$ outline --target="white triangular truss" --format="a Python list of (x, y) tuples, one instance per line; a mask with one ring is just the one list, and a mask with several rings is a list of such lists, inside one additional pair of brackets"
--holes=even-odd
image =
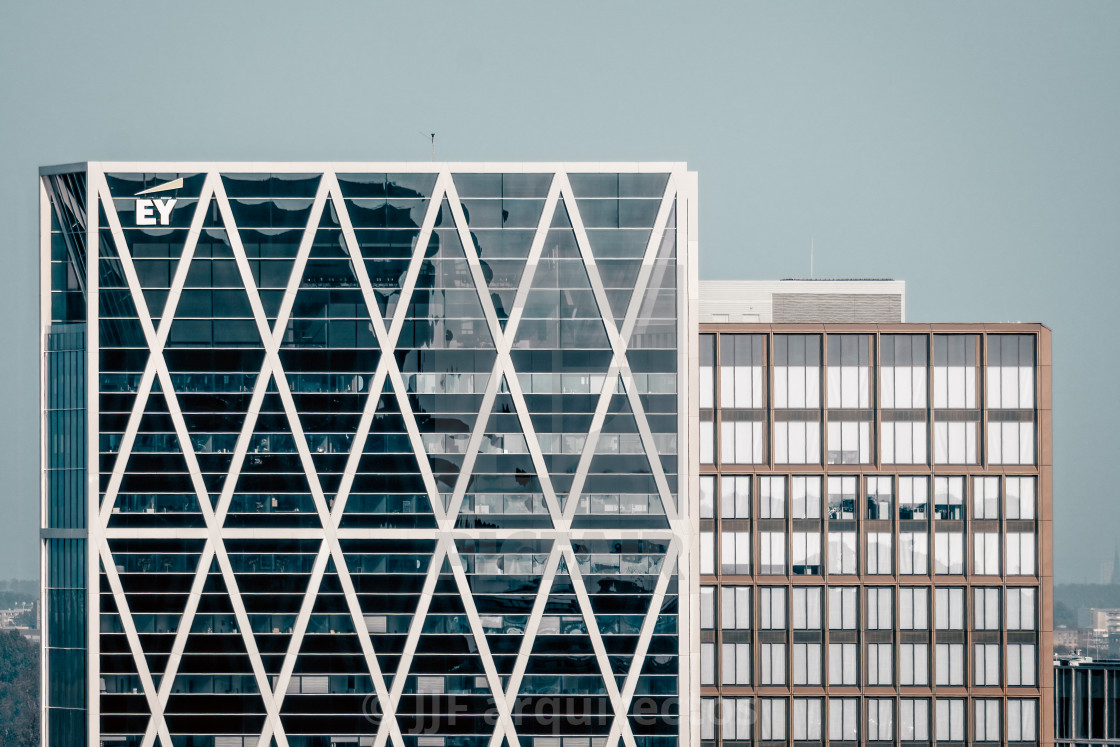
[[(627, 714), (670, 581), (676, 576), (681, 600), (681, 713), (689, 712), (687, 611), (690, 524), (667, 481), (626, 354), (673, 209), (680, 214), (691, 185), (683, 174), (670, 175), (622, 325), (616, 324), (567, 173), (555, 172), (505, 327), (500, 324), (450, 169), (438, 173), (392, 318), (382, 318), (336, 174), (327, 169), (322, 176), (276, 320), (268, 322), (219, 172), (207, 173), (159, 324), (153, 323), (108, 186), (102, 174), (90, 182), (106, 218), (150, 353), (99, 511), (99, 524), (89, 530), (127, 637), (151, 716), (142, 745), (173, 747), (164, 716), (207, 576), (215, 561), (225, 583), (266, 713), (259, 745), (288, 745), (280, 713), (329, 560), (333, 561), (382, 714), (374, 745), (406, 747), (396, 716), (437, 580), (446, 558), (460, 595), (498, 715), (489, 747), (523, 747), (512, 715), (556, 572), (562, 559), (570, 576), (614, 714), (607, 747), (637, 747)], [(566, 503), (557, 494), (510, 354), (557, 205), (567, 210), (613, 354)], [(369, 316), (371, 328), (382, 351), (335, 500), (327, 502), (278, 353), (320, 222), (328, 206), (334, 209)], [(217, 505), (211, 502), (163, 354), (197, 243), (211, 204), (216, 205), (246, 291), (265, 355)], [(446, 510), (430, 465), (403, 378), (393, 354), (441, 207), (446, 198), (497, 354)], [(620, 377), (649, 461), (669, 526), (661, 530), (574, 530), (573, 521), (606, 415)], [(505, 687), (497, 671), (455, 540), (528, 536), (553, 542), (513, 670)], [(138, 530), (108, 526), (149, 397), (157, 380), (168, 407), (206, 526), (196, 529)], [(109, 538), (161, 537), (204, 539), (205, 543), (165, 670), (157, 683), (149, 670), (109, 544)], [(572, 544), (573, 539), (657, 539), (668, 543), (629, 673), (618, 687)], [(503, 379), (512, 399), (543, 494), (552, 529), (526, 530), (457, 530), (456, 523)], [(296, 529), (241, 529), (224, 525), (270, 381), (276, 385), (309, 485), (321, 527)], [(339, 540), (393, 537), (435, 540), (435, 548), (400, 660), (389, 685), (381, 669)], [(343, 529), (342, 517), (386, 382), (400, 409), (434, 515), (435, 529)], [(224, 540), (264, 537), (321, 541), (279, 675), (271, 680), (265, 671)], [(677, 385), (681, 403), (685, 402), (687, 363), (682, 355)], [(688, 459), (680, 459), (681, 491), (688, 485)], [(677, 257), (687, 256), (678, 230)]]

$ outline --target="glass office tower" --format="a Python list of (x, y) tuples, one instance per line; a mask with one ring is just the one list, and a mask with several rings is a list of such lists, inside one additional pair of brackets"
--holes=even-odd
[(696, 734), (690, 601), (698, 598), (692, 556), (695, 417), (690, 417), (689, 370), (695, 363), (695, 175), (680, 164), (245, 164), (89, 163), (42, 169), (44, 745), (383, 747), (677, 747)]
[(746, 745), (1053, 745), (1050, 331), (1039, 324), (713, 324), (700, 326), (700, 510), (701, 746)]
[(1079, 747), (1083, 745), (1120, 745), (1120, 660), (1111, 659), (1095, 660), (1091, 658), (1075, 656), (1054, 659), (1055, 685), (1055, 733), (1057, 747)]

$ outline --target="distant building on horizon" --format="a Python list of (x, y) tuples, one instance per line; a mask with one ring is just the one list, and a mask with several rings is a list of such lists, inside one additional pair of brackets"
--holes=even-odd
[(1095, 631), (1108, 635), (1120, 634), (1120, 609), (1110, 609), (1092, 608), (1090, 612), (1092, 627)]

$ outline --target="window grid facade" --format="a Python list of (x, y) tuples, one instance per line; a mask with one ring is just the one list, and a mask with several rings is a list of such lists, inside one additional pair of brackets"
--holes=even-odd
[[(1004, 744), (1053, 744), (1051, 634), (1045, 608), (1050, 596), (1049, 331), (1039, 325), (819, 325), (703, 324), (700, 347), (712, 346), (711, 366), (701, 356), (700, 390), (710, 388), (711, 452), (701, 455), (701, 474), (714, 476), (713, 507), (700, 521), (702, 535), (710, 535), (715, 554), (729, 520), (721, 517), (721, 480), (750, 481), (752, 520), (734, 519), (735, 530), (754, 549), (765, 534), (771, 549), (785, 534), (785, 572), (775, 572), (772, 550), (764, 573), (758, 551), (732, 574), (715, 564), (700, 580), (718, 598), (725, 583), (774, 599), (782, 587), (791, 607), (782, 626), (764, 625), (759, 614), (752, 634), (735, 631), (736, 640), (788, 646), (789, 685), (764, 685), (756, 675), (749, 684), (701, 688), (714, 717), (719, 719), (718, 697), (791, 702), (789, 734), (810, 735), (809, 744), (827, 741), (796, 718), (812, 711), (800, 699), (820, 699), (832, 744), (972, 743), (997, 733)], [(745, 346), (731, 337), (752, 337), (749, 348), (762, 351), (769, 373), (753, 395), (763, 441), (759, 463), (720, 462), (722, 376), (739, 374), (719, 354)], [(773, 455), (790, 453), (771, 439), (789, 439), (790, 428), (773, 429), (777, 418), (820, 425), (818, 443), (797, 447), (809, 463), (778, 462)], [(1029, 425), (1034, 443), (1018, 452), (1031, 457), (1012, 463), (1002, 441), (994, 444), (987, 423), (1010, 417)], [(776, 340), (795, 335), (807, 364), (795, 372), (786, 366), (782, 407), (775, 400)], [(1000, 374), (1000, 408), (988, 407), (988, 387), (996, 375), (985, 370), (986, 354), (996, 348), (1017, 366), (1013, 376)], [(804, 609), (807, 589), (820, 590), (819, 626), (807, 629), (792, 619), (814, 618)], [(845, 440), (853, 431), (828, 425), (837, 414), (844, 423), (869, 422), (867, 443)], [(804, 507), (809, 491), (792, 486), (819, 481), (821, 513)], [(762, 494), (772, 495), (774, 483), (786, 485), (784, 511), (772, 499), (762, 506)], [(702, 640), (722, 641), (728, 630), (701, 631)], [(791, 381), (797, 383), (797, 412), (789, 410)], [(1023, 537), (1028, 537), (1035, 553), (1022, 562)], [(863, 346), (868, 350), (869, 373), (861, 375)], [(1029, 608), (1031, 630), (1023, 628), (1021, 607)], [(1031, 663), (1028, 677), (1008, 661)], [(820, 659), (820, 679), (804, 671)], [(709, 744), (728, 741), (716, 727)], [(821, 549), (817, 568), (807, 547)], [(1029, 509), (1018, 495), (1033, 490)], [(897, 434), (900, 422), (910, 429), (904, 439)], [(770, 744), (757, 729), (749, 738)], [(888, 434), (896, 440), (886, 449), (881, 440)], [(846, 370), (829, 373), (835, 360)], [(983, 721), (975, 713), (999, 715)], [(955, 424), (938, 433), (938, 423)], [(892, 349), (886, 366), (884, 346)]]

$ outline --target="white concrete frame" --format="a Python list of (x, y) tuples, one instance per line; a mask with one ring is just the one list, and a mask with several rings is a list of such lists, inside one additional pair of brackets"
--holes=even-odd
[[(100, 573), (104, 573), (117, 606), (151, 715), (142, 745), (172, 747), (164, 713), (211, 562), (217, 559), (267, 713), (259, 745), (288, 745), (280, 712), (328, 560), (333, 560), (383, 715), (374, 744), (404, 747), (396, 713), (440, 570), (446, 558), (457, 584), (499, 716), (489, 747), (522, 747), (511, 716), (560, 559), (565, 561), (615, 713), (606, 747), (637, 747), (626, 716), (670, 579), (676, 573), (679, 597), (680, 743), (690, 744), (699, 727), (698, 642), (689, 625), (698, 608), (698, 576), (690, 557), (698, 525), (696, 503), (687, 497), (696, 490), (698, 466), (691, 452), (697, 425), (692, 415), (696, 364), (696, 178), (682, 163), (479, 164), (373, 163), (91, 163), (65, 170), (87, 170), (89, 179), (88, 315), (98, 320), (98, 206), (102, 207), (151, 352), (102, 504), (98, 506), (98, 361), (97, 324), (90, 324), (88, 382), (90, 546), (90, 745), (99, 744), (99, 659), (98, 646)], [(394, 355), (381, 355), (333, 507), (327, 504), (279, 356), (280, 345), (326, 203), (334, 206), (379, 346), (394, 350), (435, 221), (446, 199), (498, 354), (448, 505), (437, 487)], [(510, 353), (554, 211), (563, 200), (614, 353), (566, 506), (561, 504), (552, 484)], [(217, 506), (212, 507), (162, 353), (210, 202), (217, 204), (264, 345), (265, 357)], [(500, 325), (451, 174), (484, 173), (552, 173), (553, 179), (506, 326)], [(322, 177), (276, 321), (268, 323), (219, 173), (320, 173)], [(670, 173), (628, 309), (620, 326), (606, 296), (567, 173)], [(380, 314), (336, 173), (434, 173), (437, 178), (396, 308), (388, 321)], [(625, 353), (657, 261), (668, 216), (675, 208), (678, 328), (678, 497), (671, 494)], [(207, 174), (158, 326), (150, 316), (104, 173)], [(455, 540), (517, 536), (554, 541), (508, 687), (501, 686)], [(620, 377), (650, 463), (670, 528), (666, 530), (588, 530), (571, 527), (606, 413)], [(570, 539), (667, 538), (670, 542), (623, 687), (618, 688)], [(455, 524), (503, 377), (515, 406), (553, 526), (550, 530), (456, 530)], [(223, 527), (269, 381), (275, 381), (323, 528), (257, 530)], [(134, 530), (107, 526), (152, 386), (158, 378), (206, 524), (198, 529)], [(223, 540), (263, 536), (322, 540), (280, 674), (273, 686), (265, 672)], [(340, 538), (429, 538), (437, 543), (391, 689), (380, 667), (339, 542)], [(341, 529), (340, 522), (386, 380), (397, 399), (435, 517), (436, 529)], [(149, 670), (109, 546), (110, 538), (158, 537), (205, 539), (191, 591), (158, 687)], [(49, 221), (44, 220), (44, 265), (49, 261)], [(49, 301), (49, 280), (44, 279), (44, 305)]]

